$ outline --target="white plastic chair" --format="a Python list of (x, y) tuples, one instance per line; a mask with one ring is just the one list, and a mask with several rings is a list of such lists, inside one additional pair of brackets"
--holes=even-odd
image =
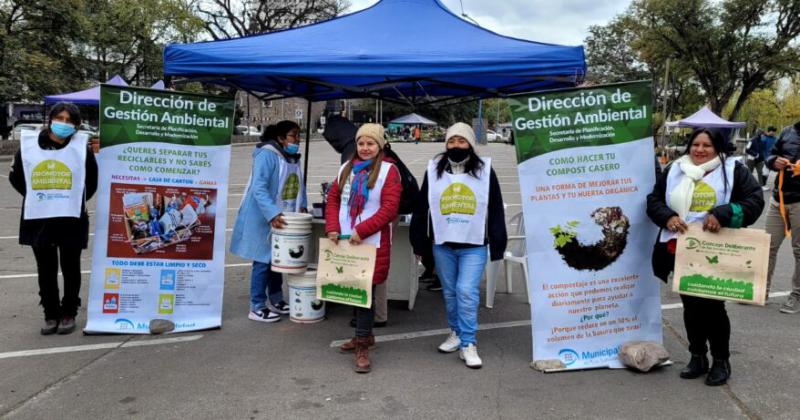
[(521, 211), (512, 217), (509, 222), (510, 226), (516, 224), (515, 235), (508, 236), (507, 248), (502, 261), (491, 262), (486, 266), (485, 273), (487, 281), (486, 292), (486, 308), (493, 308), (494, 301), (496, 290), (496, 275), (499, 268), (499, 264), (502, 262), (505, 269), (507, 293), (513, 293), (513, 280), (510, 267), (513, 263), (520, 264), (522, 267), (524, 283), (528, 297), (528, 302), (530, 305), (530, 296), (528, 292), (528, 271), (526, 249), (524, 223)]

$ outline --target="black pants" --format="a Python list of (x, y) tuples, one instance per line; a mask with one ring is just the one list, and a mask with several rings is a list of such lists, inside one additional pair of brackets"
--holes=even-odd
[(370, 308), (355, 307), (356, 329), (356, 337), (367, 337), (373, 335), (374, 318), (375, 312), (374, 310), (375, 302), (374, 296), (375, 292), (375, 285), (372, 285), (372, 292), (373, 296), (372, 305)]
[(707, 341), (710, 345), (711, 356), (715, 359), (729, 359), (730, 322), (725, 307), (725, 301), (715, 300), (691, 296), (681, 295), (684, 308), (683, 316), (688, 339), (690, 353), (698, 355), (704, 355), (708, 352)]
[[(45, 319), (59, 319), (63, 317), (75, 317), (81, 302), (79, 296), (81, 282), (80, 263), (80, 257), (82, 250), (78, 247), (64, 247), (52, 245), (41, 247), (32, 247), (37, 264), (40, 302), (44, 309)], [(63, 299), (59, 302), (58, 271), (59, 266), (59, 255), (64, 284), (64, 292)]]

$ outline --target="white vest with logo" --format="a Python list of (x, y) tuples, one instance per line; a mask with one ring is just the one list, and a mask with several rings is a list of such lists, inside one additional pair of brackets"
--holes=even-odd
[(300, 212), (302, 202), (301, 198), (304, 194), (305, 190), (301, 168), (299, 162), (288, 162), (281, 152), (272, 145), (269, 144), (262, 147), (278, 155), (280, 164), (279, 169), (279, 182), (278, 195), (275, 200), (284, 212)]
[[(381, 204), (381, 193), (392, 164), (387, 162), (381, 162), (381, 164), (378, 177), (374, 186), (369, 192), (369, 197), (360, 215), (358, 215), (354, 226), (363, 221), (368, 219), (379, 211)], [(340, 186), (341, 194), (339, 216), (340, 234), (344, 236), (353, 234), (353, 230), (351, 227), (351, 221), (348, 204), (351, 193), (352, 171), (350, 177), (345, 181), (343, 186)], [(363, 243), (374, 244), (376, 248), (380, 248), (381, 236), (380, 230), (367, 238), (361, 238)], [(346, 164), (339, 169), (339, 177), (340, 175)]]
[(83, 133), (75, 133), (68, 144), (60, 150), (43, 150), (38, 143), (39, 131), (28, 130), (22, 132), (20, 150), (26, 185), (26, 193), (22, 217), (26, 220), (60, 217), (80, 217), (85, 191), (85, 165), (87, 153), (88, 136)]
[(430, 160), (427, 169), (428, 191), (428, 197), (435, 240), (436, 245), (440, 245), (446, 242), (483, 245), (485, 241), (485, 235), (488, 211), (489, 187), (491, 163), (491, 159), (487, 157), (481, 157), (485, 165), (477, 178), (467, 173), (455, 175), (444, 171), (439, 179), (436, 169), (439, 159)]
[[(687, 224), (699, 222), (703, 223), (708, 212), (715, 207), (729, 203), (733, 188), (735, 161), (731, 160), (725, 160), (725, 165), (720, 165), (701, 179), (695, 182), (695, 190), (691, 207), (684, 220)], [(668, 204), (670, 196), (685, 175), (679, 164), (675, 164), (668, 173), (665, 199)], [(678, 233), (662, 229), (659, 242), (665, 242), (678, 237)], [(723, 169), (728, 182), (727, 188), (725, 188), (725, 181), (723, 177)]]

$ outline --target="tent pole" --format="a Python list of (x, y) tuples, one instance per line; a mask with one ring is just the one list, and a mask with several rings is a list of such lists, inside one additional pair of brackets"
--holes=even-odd
[(312, 102), (309, 97), (307, 101), (306, 130), (306, 143), (304, 159), (304, 167), (303, 174), (304, 190), (306, 189), (308, 176), (309, 156), (310, 149), (311, 117)]

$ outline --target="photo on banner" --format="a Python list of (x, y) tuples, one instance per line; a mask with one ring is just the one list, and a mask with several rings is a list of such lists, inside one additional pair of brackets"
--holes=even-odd
[(235, 104), (231, 98), (164, 90), (102, 85), (100, 105), (100, 148), (97, 158), (99, 167), (95, 235), (85, 332), (94, 333), (149, 333), (150, 320), (167, 319), (175, 323), (175, 332), (188, 331), (220, 327), (224, 281), (225, 233), (232, 130)]
[(660, 281), (651, 273), (650, 258), (657, 230), (646, 215), (646, 196), (652, 189), (655, 179), (651, 81), (643, 81), (518, 95), (509, 99), (515, 137), (525, 229), (531, 299), (533, 361), (560, 361), (564, 369), (622, 368), (618, 355), (622, 343), (634, 340), (662, 341), (660, 298)]

